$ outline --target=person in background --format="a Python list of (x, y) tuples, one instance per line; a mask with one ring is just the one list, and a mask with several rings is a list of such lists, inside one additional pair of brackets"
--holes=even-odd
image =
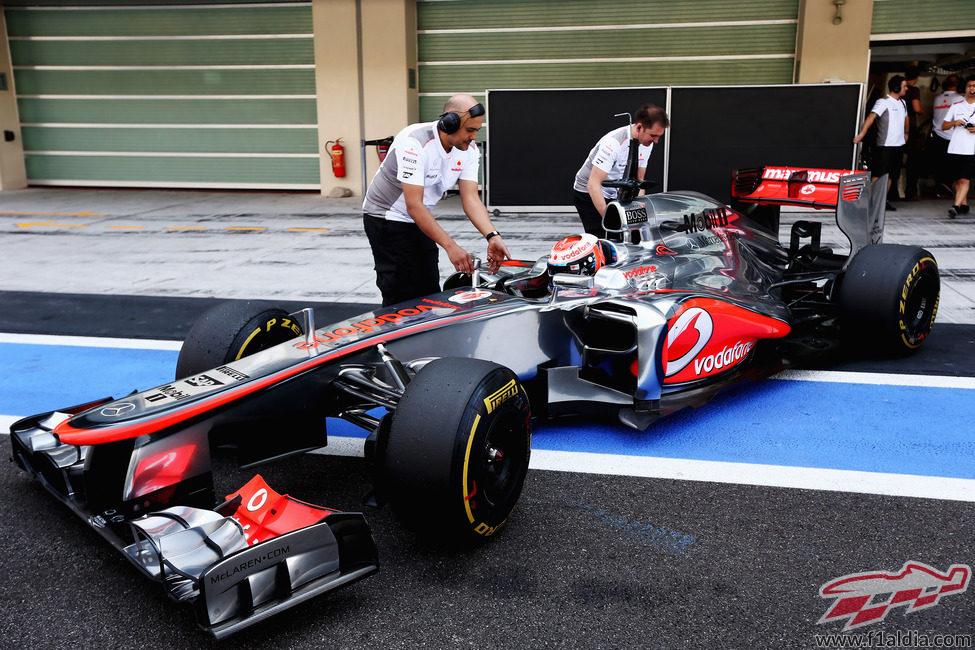
[(921, 93), (917, 85), (921, 69), (912, 65), (905, 74), (905, 80), (907, 85), (906, 94), (904, 98), (908, 114), (909, 126), (906, 147), (906, 161), (905, 165), (906, 175), (904, 199), (908, 201), (918, 200), (918, 180), (924, 149), (924, 141), (921, 136), (919, 126), (924, 112), (920, 101)]
[[(877, 141), (873, 151), (870, 168), (873, 181), (886, 173), (888, 177), (888, 194), (892, 184), (898, 180), (901, 172), (903, 151), (909, 127), (906, 104), (903, 99), (907, 88), (904, 76), (896, 75), (888, 81), (888, 95), (877, 100), (867, 117), (860, 131), (853, 139), (853, 144), (860, 144), (873, 124), (877, 122)], [(888, 200), (886, 207), (888, 211), (897, 211)]]
[(957, 92), (959, 77), (953, 74), (945, 78), (942, 84), (943, 91), (933, 99), (932, 108), (932, 126), (927, 145), (928, 158), (932, 167), (937, 194), (945, 198), (951, 198), (955, 195), (952, 189), (953, 176), (954, 170), (949, 169), (947, 154), (948, 143), (951, 138), (951, 131), (942, 129), (945, 118), (951, 105), (964, 100), (964, 96)]
[(942, 124), (942, 129), (951, 129), (951, 138), (948, 147), (949, 164), (955, 169), (955, 192), (954, 203), (948, 212), (949, 218), (954, 218), (958, 215), (969, 213), (969, 207), (967, 202), (971, 179), (975, 174), (975, 76), (970, 76), (965, 79), (964, 100), (950, 106)]
[(597, 237), (606, 237), (601, 221), (608, 201), (617, 198), (616, 188), (604, 188), (601, 184), (603, 180), (616, 180), (622, 178), (628, 160), (630, 139), (635, 138), (640, 142), (637, 178), (643, 181), (649, 157), (655, 144), (670, 125), (669, 118), (663, 108), (650, 104), (644, 104), (638, 108), (633, 118), (634, 124), (617, 128), (603, 136), (590, 151), (586, 160), (577, 172), (573, 187), (573, 201), (586, 232)]
[(377, 277), (376, 282), (386, 306), (440, 291), (438, 246), (444, 249), (455, 269), (468, 274), (473, 272), (473, 259), (439, 224), (431, 211), (447, 190), (457, 184), (465, 214), (487, 241), (487, 260), (491, 273), (495, 272), (509, 253), (501, 236), (495, 228), (478, 193), (479, 152), (475, 140), (484, 120), (485, 108), (470, 95), (460, 94), (451, 97), (444, 106), (444, 112), (437, 121), (410, 125), (398, 133), (366, 193), (363, 203), (363, 225), (373, 253)]

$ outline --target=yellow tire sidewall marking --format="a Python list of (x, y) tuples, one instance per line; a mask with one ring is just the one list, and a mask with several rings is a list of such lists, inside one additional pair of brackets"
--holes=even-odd
[(470, 523), (475, 523), (475, 519), (470, 505), (469, 494), (467, 493), (469, 462), (475, 433), (480, 421), (480, 413), (475, 415), (468, 438), (464, 461), (462, 476), (462, 495), (464, 502), (466, 513)]
[(263, 327), (258, 327), (248, 336), (244, 343), (239, 350), (234, 360), (240, 360), (251, 341), (262, 331)]

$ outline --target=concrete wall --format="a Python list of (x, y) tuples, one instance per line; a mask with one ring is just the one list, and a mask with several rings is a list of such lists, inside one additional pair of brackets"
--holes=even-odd
[[(394, 135), (405, 126), (418, 121), (417, 56), (417, 25), (415, 0), (362, 0), (363, 85), (364, 111), (363, 139), (372, 140)], [(369, 147), (366, 152), (367, 184), (378, 169), (379, 161), (375, 147)]]
[[(13, 85), (14, 81), (4, 15), (0, 4), (0, 73), (6, 78), (6, 90), (0, 89), (0, 190), (24, 188), (27, 183), (22, 142), (15, 94)], [(13, 133), (15, 140), (8, 142), (3, 135), (7, 132)]]
[[(321, 173), (322, 193), (327, 195), (337, 187), (345, 187), (360, 196), (362, 185), (362, 160), (360, 142), (392, 136), (403, 127), (417, 120), (418, 108), (416, 81), (416, 0), (312, 0), (319, 139), (322, 154)], [(342, 137), (345, 148), (346, 177), (340, 179), (333, 176), (330, 156), (325, 142)], [(366, 152), (366, 182), (370, 181), (379, 164), (375, 148), (370, 146)]]
[(819, 83), (833, 81), (866, 82), (868, 77), (871, 26), (874, 0), (839, 0), (840, 22), (836, 23), (837, 6), (833, 0), (800, 0), (797, 41), (795, 82), (800, 83)]

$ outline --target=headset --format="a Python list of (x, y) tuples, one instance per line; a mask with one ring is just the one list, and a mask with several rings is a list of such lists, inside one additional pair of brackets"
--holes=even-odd
[(449, 135), (454, 133), (459, 130), (462, 120), (461, 115), (466, 112), (472, 118), (476, 118), (485, 114), (485, 110), (482, 104), (478, 103), (459, 114), (455, 112), (447, 112), (440, 115), (437, 124), (438, 129)]

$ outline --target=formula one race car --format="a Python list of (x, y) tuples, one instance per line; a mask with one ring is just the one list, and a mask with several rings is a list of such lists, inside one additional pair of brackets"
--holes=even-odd
[[(368, 430), (364, 455), (374, 465), (376, 500), (389, 503), (402, 522), (424, 533), (470, 540), (487, 538), (503, 525), (519, 497), (529, 464), (532, 418), (579, 414), (614, 417), (629, 427), (644, 429), (660, 416), (703, 401), (742, 379), (762, 377), (836, 349), (844, 339), (883, 354), (906, 354), (921, 345), (932, 329), (940, 295), (938, 265), (930, 253), (918, 247), (882, 244), (885, 178), (871, 186), (867, 173), (770, 167), (737, 172), (734, 179), (735, 209), (692, 191), (636, 196), (641, 183), (632, 178), (615, 182), (621, 197), (609, 204), (603, 220), (610, 237), (569, 236), (538, 261), (509, 261), (496, 274), (453, 275), (440, 293), (317, 328), (311, 309), (292, 314), (265, 304), (231, 301), (205, 314), (184, 341), (173, 382), (129, 395), (24, 418), (10, 428), (14, 459), (178, 600), (195, 603), (202, 627), (221, 637), (316, 594), (347, 583), (376, 570), (375, 547), (362, 516), (318, 508), (275, 493), (258, 478), (215, 507), (210, 450), (233, 445), (245, 467), (326, 446), (326, 417), (342, 418)], [(819, 222), (796, 221), (786, 246), (778, 245), (778, 208), (784, 204), (835, 208), (837, 224), (851, 241), (848, 255), (821, 246)]]

